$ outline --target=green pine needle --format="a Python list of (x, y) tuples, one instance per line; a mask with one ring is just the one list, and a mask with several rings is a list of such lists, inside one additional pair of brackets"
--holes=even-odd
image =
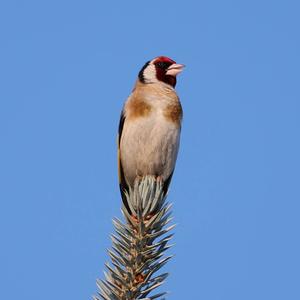
[(167, 203), (163, 193), (162, 182), (150, 176), (148, 176), (137, 182), (132, 190), (126, 195), (128, 204), (132, 213), (128, 212), (125, 206), (122, 207), (122, 212), (126, 222), (123, 222), (116, 218), (113, 222), (116, 234), (111, 235), (112, 243), (112, 249), (108, 251), (111, 261), (111, 265), (106, 264), (107, 270), (104, 280), (97, 280), (97, 285), (99, 289), (98, 295), (94, 296), (94, 300), (129, 300), (138, 299), (149, 300), (161, 298), (166, 294), (165, 292), (159, 293), (151, 296), (150, 294), (157, 288), (163, 284), (169, 273), (157, 274), (157, 272), (170, 260), (171, 256), (164, 256), (166, 250), (170, 248), (169, 242), (174, 234), (168, 233), (173, 229), (175, 225), (168, 225), (172, 219), (171, 216), (171, 205)]

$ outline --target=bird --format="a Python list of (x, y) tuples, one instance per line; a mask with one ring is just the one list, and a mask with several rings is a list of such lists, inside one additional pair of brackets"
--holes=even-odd
[(131, 213), (129, 206), (126, 199), (126, 194), (134, 185), (135, 181), (142, 178), (147, 175), (154, 176), (157, 180), (161, 180), (164, 195), (167, 193), (174, 170), (180, 142), (181, 127), (183, 112), (181, 103), (175, 89), (178, 74), (182, 71), (185, 66), (177, 63), (173, 60), (165, 56), (159, 56), (146, 62), (138, 73), (138, 77), (131, 93), (125, 102), (121, 113), (118, 132), (118, 162), (119, 184), (122, 200), (125, 207)]

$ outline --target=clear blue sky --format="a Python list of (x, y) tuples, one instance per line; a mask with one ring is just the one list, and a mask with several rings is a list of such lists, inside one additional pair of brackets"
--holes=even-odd
[(174, 204), (174, 215), (177, 226), (173, 259), (166, 268), (171, 274), (164, 288), (170, 291), (169, 299), (239, 300), (300, 299), (300, 243), (299, 239), (300, 183), (300, 34), (299, 1), (58, 1), (11, 1), (0, 3), (0, 231), (0, 298), (32, 300), (89, 299), (96, 292), (95, 279), (102, 276), (103, 266), (108, 257), (105, 249), (110, 247), (111, 218), (120, 215), (120, 198), (117, 183), (116, 134), (120, 111), (144, 62), (158, 55), (166, 55), (187, 66), (179, 78), (177, 88), (184, 110), (181, 148), (169, 198)]

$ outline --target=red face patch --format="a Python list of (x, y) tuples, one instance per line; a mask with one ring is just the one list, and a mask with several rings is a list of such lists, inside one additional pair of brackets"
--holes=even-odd
[(169, 58), (165, 56), (160, 56), (156, 58), (154, 62), (154, 64), (160, 62), (165, 62), (171, 64), (169, 65), (176, 63), (176, 62)]
[(166, 75), (167, 70), (169, 66), (176, 63), (176, 62), (169, 58), (164, 56), (159, 56), (161, 57), (157, 57), (154, 61), (154, 64), (156, 68), (156, 75), (157, 79), (171, 85), (171, 86), (175, 87), (176, 83), (176, 77), (168, 75)]

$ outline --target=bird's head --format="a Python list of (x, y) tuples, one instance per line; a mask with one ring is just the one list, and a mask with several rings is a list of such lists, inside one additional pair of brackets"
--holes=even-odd
[(142, 83), (148, 83), (163, 82), (175, 87), (176, 83), (176, 77), (183, 69), (185, 65), (178, 64), (170, 58), (163, 56), (159, 56), (148, 62), (143, 66), (138, 75), (139, 79)]

